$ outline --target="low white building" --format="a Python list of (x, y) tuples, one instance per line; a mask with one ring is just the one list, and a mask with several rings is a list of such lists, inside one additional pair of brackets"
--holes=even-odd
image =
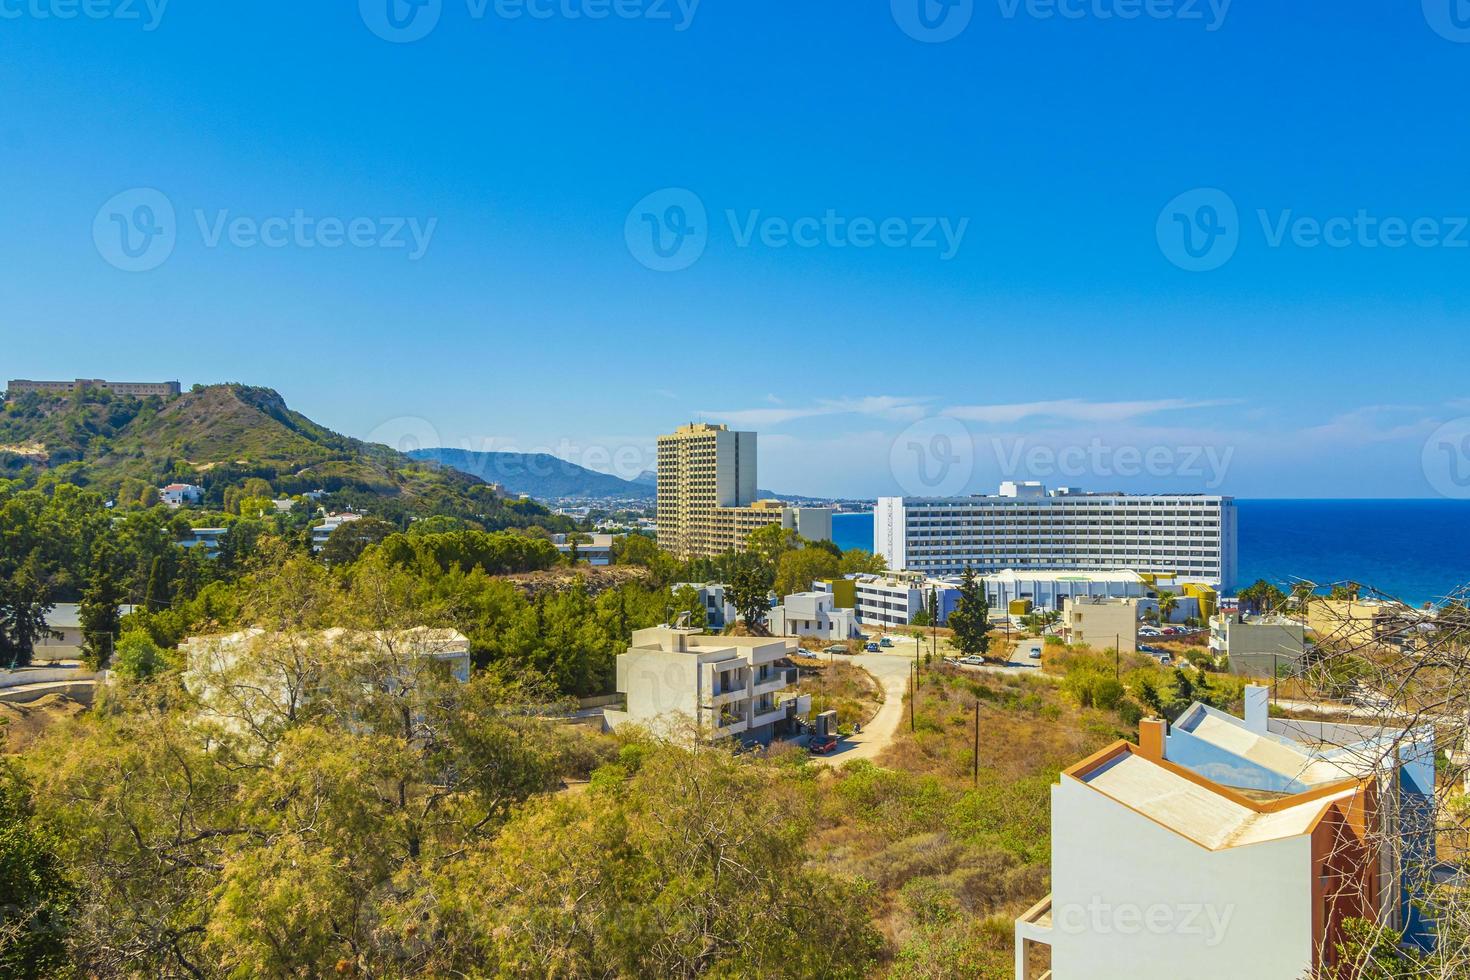
[(204, 497), (204, 488), (195, 485), (179, 483), (174, 483), (159, 489), (159, 496), (162, 503), (171, 508), (177, 508), (187, 505), (198, 505), (203, 503)]
[(814, 636), (827, 640), (846, 640), (860, 635), (855, 609), (837, 608), (835, 597), (831, 592), (813, 592), (788, 594), (783, 603), (772, 608), (768, 619), (770, 630), (774, 636)]
[(625, 697), (624, 709), (604, 709), (604, 719), (610, 729), (633, 723), (667, 735), (690, 731), (706, 738), (738, 737), (747, 742), (767, 742), (782, 729), (810, 713), (810, 697), (787, 691), (796, 682), (796, 669), (781, 664), (788, 652), (784, 640), (758, 637), (711, 636), (694, 629), (663, 626), (634, 631), (630, 648), (617, 658), (617, 691)]
[[(585, 561), (594, 566), (607, 566), (612, 563), (613, 535), (604, 533), (578, 533), (575, 551), (579, 561)], [(558, 533), (552, 536), (552, 541), (559, 553), (569, 558), (573, 551), (570, 535)]]
[(360, 520), (362, 515), (349, 512), (329, 515), (320, 523), (311, 528), (312, 552), (320, 552), (325, 546), (332, 533), (344, 524)]
[[(46, 634), (35, 641), (33, 648), (33, 662), (51, 662), (77, 659), (81, 657), (85, 640), (80, 617), (80, 605), (75, 603), (58, 603), (44, 616), (47, 626), (61, 635)], [(132, 605), (121, 605), (118, 610), (119, 616), (129, 615), (136, 608)]]
[(1147, 595), (1150, 587), (1139, 573), (1129, 570), (1095, 571), (1053, 570), (1018, 570), (1010, 569), (981, 576), (991, 610), (1006, 611), (1013, 602), (1030, 602), (1035, 611), (1060, 611), (1067, 598), (1140, 598)]
[(290, 720), (320, 690), (327, 671), (363, 671), (363, 679), (351, 683), (406, 684), (425, 668), (442, 669), (461, 684), (470, 680), (472, 665), (468, 638), (453, 629), (419, 627), (406, 630), (371, 632), (335, 628), (319, 631), (281, 633), (252, 628), (233, 633), (190, 637), (180, 647), (185, 657), (184, 686), (200, 700), (205, 712), (237, 732)]
[(697, 594), (705, 612), (705, 628), (712, 630), (722, 630), (736, 621), (739, 612), (727, 598), (727, 586), (721, 583), (699, 583), (687, 582), (675, 584), (672, 588), (672, 593), (677, 593), (682, 589), (691, 589)]
[(935, 579), (916, 573), (900, 573), (879, 575), (860, 575), (855, 580), (855, 609), (859, 622), (885, 629), (899, 629), (910, 624), (920, 611), (926, 609), (932, 595), (938, 607), (938, 622), (944, 624), (958, 597), (958, 589), (953, 582)]

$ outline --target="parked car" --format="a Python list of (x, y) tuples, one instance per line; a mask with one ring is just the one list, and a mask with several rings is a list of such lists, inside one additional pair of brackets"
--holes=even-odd
[(799, 646), (796, 651), (797, 655), (808, 657), (813, 656), (812, 652), (803, 646)]
[(966, 665), (975, 666), (984, 665), (984, 658), (976, 656), (968, 656), (959, 658), (958, 663)]
[(879, 653), (881, 648), (877, 642), (868, 642), (865, 646), (865, 651), (869, 653)]
[(809, 743), (808, 748), (809, 753), (816, 755), (822, 755), (829, 754), (835, 750), (839, 740), (834, 736), (828, 736), (824, 739), (814, 739)]
[(890, 638), (884, 635), (879, 642), (879, 646), (883, 648), (890, 648), (894, 647), (894, 644)]
[(823, 652), (830, 654), (849, 654), (849, 648), (845, 645), (839, 645), (835, 644), (825, 648)]
[(1029, 659), (1038, 660), (1042, 658), (1042, 650), (1034, 648), (1029, 651), (1028, 655)]
[(1138, 629), (1138, 635), (1142, 636), (1155, 637), (1163, 635), (1163, 631), (1155, 627), (1146, 626)]

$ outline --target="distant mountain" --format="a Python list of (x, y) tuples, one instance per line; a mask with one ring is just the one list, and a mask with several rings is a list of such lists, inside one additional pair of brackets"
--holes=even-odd
[(546, 512), (500, 501), (481, 480), (454, 470), (412, 460), (388, 447), (343, 436), (290, 409), (274, 389), (234, 384), (203, 386), (168, 400), (117, 395), (92, 389), (61, 395), (30, 393), (8, 399), (0, 412), (0, 477), (52, 471), (70, 482), (93, 487), (127, 502), (156, 499), (156, 487), (179, 479), (205, 488), (205, 506), (221, 507), (225, 490), (255, 478), (267, 481), (273, 494), (290, 495), (323, 488), (341, 504), (357, 506), (382, 516), (443, 514), (478, 519), (490, 527), (534, 523)]
[(657, 488), (640, 477), (633, 481), (594, 471), (551, 455), (502, 452), (480, 452), (443, 448), (414, 450), (407, 455), (418, 460), (435, 462), (490, 483), (498, 483), (512, 494), (526, 494), (537, 499), (582, 498), (598, 500), (628, 499), (654, 500)]

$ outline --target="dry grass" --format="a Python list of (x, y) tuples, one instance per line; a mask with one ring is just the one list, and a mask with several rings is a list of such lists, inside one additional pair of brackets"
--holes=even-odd
[(19, 753), (44, 733), (47, 728), (59, 721), (76, 716), (87, 710), (83, 704), (59, 694), (50, 694), (28, 704), (13, 704), (0, 702), (0, 750), (6, 753)]
[(813, 658), (793, 656), (790, 661), (800, 668), (798, 691), (812, 695), (812, 716), (827, 710), (836, 710), (839, 728), (849, 730), (854, 723), (868, 724), (876, 714), (884, 699), (882, 688), (867, 671), (849, 662), (838, 659)]

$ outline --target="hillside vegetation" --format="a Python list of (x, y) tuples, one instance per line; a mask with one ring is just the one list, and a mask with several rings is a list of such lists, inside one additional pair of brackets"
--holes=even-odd
[(6, 402), (0, 416), (0, 474), (33, 482), (48, 478), (92, 487), (127, 504), (152, 502), (156, 486), (177, 479), (204, 486), (207, 506), (222, 503), (225, 490), (255, 478), (267, 481), (274, 493), (283, 497), (319, 489), (334, 494), (339, 505), (360, 507), (378, 513), (440, 514), (480, 518), (497, 527), (524, 524), (516, 505), (501, 501), (481, 479), (430, 463), (413, 460), (389, 448), (341, 435), (290, 409), (278, 393), (267, 388), (230, 384), (201, 387), (171, 400), (134, 398), (91, 389), (67, 395), (26, 394)]

